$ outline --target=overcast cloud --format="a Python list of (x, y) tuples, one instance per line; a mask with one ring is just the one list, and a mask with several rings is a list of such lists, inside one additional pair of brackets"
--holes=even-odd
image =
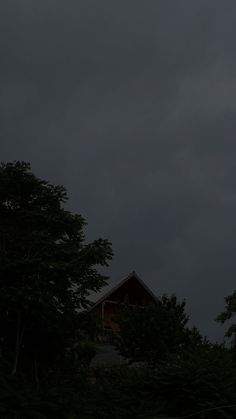
[(109, 0), (10, 0), (0, 3), (0, 49), (1, 55), (0, 78), (0, 155), (2, 161), (22, 160), (30, 161), (36, 174), (53, 182), (64, 184), (68, 190), (71, 210), (82, 213), (88, 222), (88, 238), (106, 237), (113, 242), (115, 256), (108, 273), (112, 279), (118, 279), (132, 270), (136, 271), (157, 294), (175, 292), (181, 298), (186, 298), (192, 321), (212, 339), (223, 337), (222, 330), (213, 320), (224, 307), (224, 297), (235, 289), (236, 265), (236, 144), (235, 140), (236, 122), (236, 1), (152, 0), (113, 1)]

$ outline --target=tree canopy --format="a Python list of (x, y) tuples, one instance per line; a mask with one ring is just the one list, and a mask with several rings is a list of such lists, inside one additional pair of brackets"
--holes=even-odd
[(85, 221), (81, 215), (72, 213), (66, 209), (67, 194), (65, 188), (61, 186), (55, 186), (35, 176), (31, 171), (30, 165), (24, 162), (15, 162), (0, 165), (0, 339), (1, 353), (6, 355), (14, 375), (18, 369), (29, 367), (36, 377), (40, 374), (39, 369), (48, 368), (49, 363), (56, 359), (74, 337), (77, 327), (78, 312), (87, 304), (87, 297), (90, 291), (98, 291), (106, 282), (106, 277), (98, 271), (98, 266), (106, 266), (112, 257), (111, 243), (106, 240), (98, 239), (90, 243), (86, 243), (84, 231)]
[(119, 337), (117, 343), (118, 348), (121, 354), (132, 362), (145, 362), (149, 364), (154, 364), (167, 358), (172, 353), (177, 353), (185, 347), (202, 344), (203, 340), (196, 328), (192, 329), (187, 328), (188, 317), (185, 311), (185, 301), (179, 303), (175, 295), (169, 297), (165, 295), (158, 299), (156, 304), (138, 308), (126, 308), (121, 314), (117, 320), (120, 327)]
[[(228, 321), (236, 317), (236, 291), (234, 291), (232, 295), (225, 297), (225, 310), (218, 316), (216, 320), (219, 322), (223, 324)], [(226, 337), (231, 339), (235, 350), (236, 348), (236, 324), (234, 323), (232, 324), (231, 324), (227, 330), (225, 335)]]

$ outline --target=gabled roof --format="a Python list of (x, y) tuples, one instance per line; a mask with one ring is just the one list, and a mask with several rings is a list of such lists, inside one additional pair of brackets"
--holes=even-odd
[(109, 298), (113, 293), (113, 292), (117, 290), (132, 278), (135, 278), (141, 285), (151, 297), (154, 301), (158, 300), (156, 296), (155, 295), (136, 273), (135, 271), (134, 271), (117, 283), (113, 283), (108, 285), (103, 288), (101, 292), (95, 293), (89, 296), (88, 300), (95, 304), (90, 307), (88, 311), (92, 310), (93, 309), (105, 300)]

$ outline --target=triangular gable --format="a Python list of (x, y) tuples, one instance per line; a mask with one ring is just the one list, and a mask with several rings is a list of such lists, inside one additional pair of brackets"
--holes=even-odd
[(133, 271), (127, 276), (118, 283), (113, 286), (112, 287), (112, 283), (109, 287), (109, 290), (99, 298), (99, 294), (98, 292), (98, 297), (99, 299), (87, 310), (90, 311), (92, 310), (104, 301), (108, 299), (112, 294), (120, 288), (131, 279), (134, 278), (145, 290), (149, 295), (154, 302), (157, 302), (157, 298), (153, 292), (150, 289), (140, 278), (136, 273), (137, 272)]

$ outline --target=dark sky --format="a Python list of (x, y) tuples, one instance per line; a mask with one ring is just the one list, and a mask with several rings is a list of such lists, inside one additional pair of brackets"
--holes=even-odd
[(83, 214), (89, 224), (87, 230), (88, 238), (106, 237), (113, 242), (115, 256), (108, 273), (112, 278), (117, 279), (134, 269), (157, 294), (176, 292), (180, 299), (187, 298), (187, 307), (193, 322), (212, 339), (222, 338), (222, 328), (214, 323), (214, 319), (224, 306), (224, 297), (235, 289), (236, 265), (236, 138), (236, 1), (176, 0), (118, 0), (9, 0), (0, 2), (0, 50), (1, 54), (0, 77), (0, 156), (2, 161), (23, 160), (31, 162), (33, 171), (41, 177), (66, 186), (70, 197), (70, 209)]

